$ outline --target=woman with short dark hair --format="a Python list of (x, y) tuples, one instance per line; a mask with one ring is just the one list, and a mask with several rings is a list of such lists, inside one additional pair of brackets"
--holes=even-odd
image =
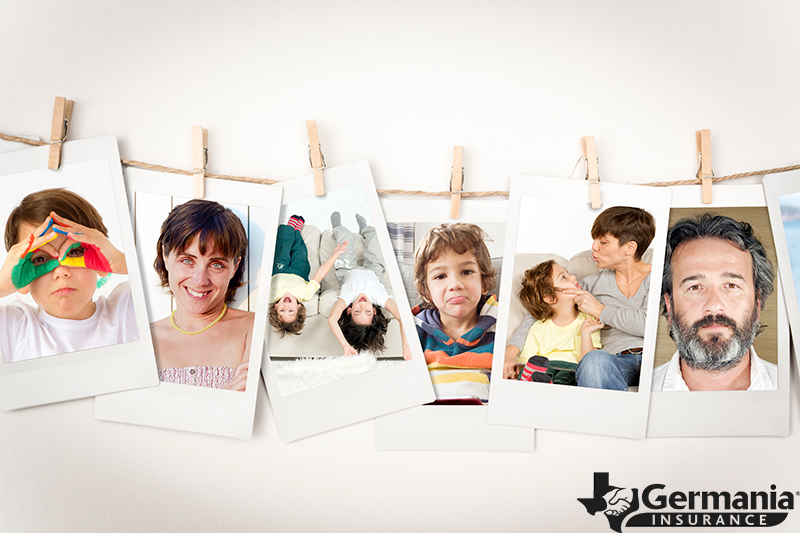
[(580, 311), (600, 319), (605, 326), (601, 331), (603, 349), (590, 351), (584, 355), (577, 367), (576, 376), (578, 386), (616, 390), (628, 390), (629, 385), (638, 385), (643, 351), (647, 304), (651, 264), (642, 261), (642, 257), (655, 235), (655, 221), (651, 214), (640, 208), (624, 206), (615, 206), (605, 210), (596, 218), (592, 228), (592, 258), (600, 271), (579, 280), (583, 290), (570, 290), (563, 293), (574, 295), (574, 300)]
[(171, 315), (151, 324), (160, 381), (240, 391), (245, 391), (254, 318), (254, 313), (229, 308), (237, 289), (243, 285), (248, 241), (243, 225), (235, 213), (216, 202), (205, 200), (192, 200), (174, 207), (162, 225), (154, 265), (163, 285), (174, 297), (175, 309)]

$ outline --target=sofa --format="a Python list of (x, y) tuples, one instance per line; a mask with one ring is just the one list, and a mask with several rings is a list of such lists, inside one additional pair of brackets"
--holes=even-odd
[[(342, 355), (342, 349), (328, 326), (327, 319), (338, 297), (340, 289), (333, 267), (322, 280), (320, 291), (308, 301), (304, 302), (306, 309), (306, 323), (300, 335), (285, 335), (282, 339), (267, 322), (266, 342), (269, 355), (273, 358), (317, 357)], [(307, 247), (311, 278), (320, 266), (330, 257), (336, 245), (332, 230), (321, 231), (317, 227), (306, 224), (300, 232)], [(389, 325), (385, 341), (387, 348), (385, 352), (376, 355), (381, 358), (402, 358), (402, 345), (398, 322), (392, 318)], [(366, 247), (363, 237), (359, 234), (354, 234), (355, 240), (354, 246), (359, 266), (363, 261), (363, 254)], [(383, 280), (390, 295), (394, 294), (387, 274)], [(392, 316), (384, 310), (386, 317)]]

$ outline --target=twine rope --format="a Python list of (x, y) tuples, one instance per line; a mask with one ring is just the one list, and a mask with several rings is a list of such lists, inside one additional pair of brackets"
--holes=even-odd
[[(754, 176), (785, 172), (800, 169), (800, 164), (769, 169), (732, 174), (726, 176), (712, 177), (712, 182), (719, 182)], [(190, 176), (194, 174), (192, 170), (185, 170), (126, 159), (121, 159), (121, 163), (128, 166), (149, 170)], [(442, 197), (448, 197), (452, 194), (448, 191), (433, 191), (390, 189), (376, 189), (379, 194), (392, 195), (408, 195)], [(207, 173), (205, 177), (210, 178), (253, 183), (272, 184), (277, 184), (281, 181), (271, 179), (232, 175)], [(703, 183), (699, 178), (665, 182), (636, 183), (636, 185), (656, 187), (661, 187), (691, 185), (697, 185)], [(36, 146), (43, 146), (51, 143), (0, 133), (0, 139)], [(462, 192), (460, 197), (474, 197), (509, 196), (509, 191), (481, 191), (477, 192)]]

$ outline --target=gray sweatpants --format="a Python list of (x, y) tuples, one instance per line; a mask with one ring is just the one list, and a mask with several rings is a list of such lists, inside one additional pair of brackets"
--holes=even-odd
[(335, 272), (337, 280), (341, 287), (348, 272), (353, 269), (362, 268), (373, 271), (377, 275), (379, 280), (383, 283), (385, 268), (382, 255), (375, 228), (371, 226), (365, 227), (361, 234), (362, 234), (366, 242), (366, 249), (364, 253), (364, 259), (362, 267), (357, 266), (357, 261), (354, 249), (354, 235), (351, 230), (344, 226), (339, 226), (332, 228), (337, 245), (348, 240), (347, 250), (338, 257), (334, 264)]

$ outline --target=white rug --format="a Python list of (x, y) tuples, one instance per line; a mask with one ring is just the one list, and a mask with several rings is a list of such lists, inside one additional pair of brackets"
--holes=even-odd
[(352, 356), (341, 356), (313, 358), (302, 358), (291, 360), (271, 360), (271, 366), (280, 386), (281, 394), (286, 395), (354, 376), (401, 362), (397, 360), (380, 360), (370, 354), (360, 354)]

